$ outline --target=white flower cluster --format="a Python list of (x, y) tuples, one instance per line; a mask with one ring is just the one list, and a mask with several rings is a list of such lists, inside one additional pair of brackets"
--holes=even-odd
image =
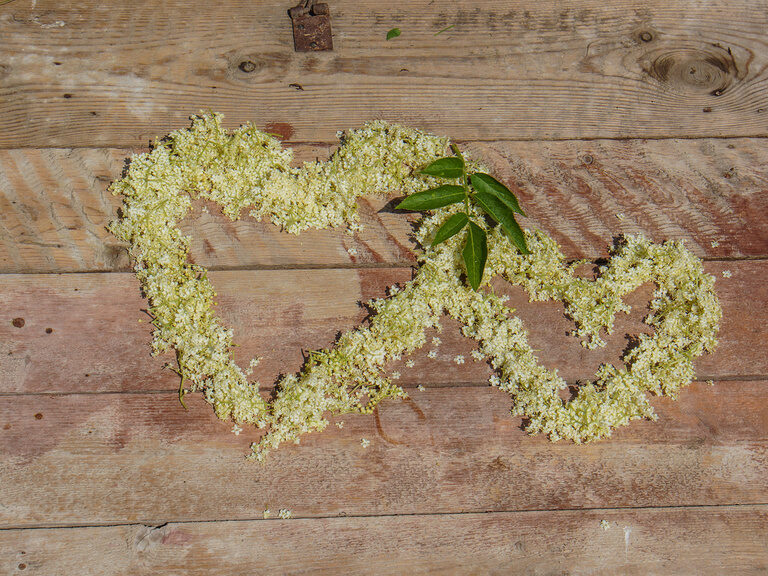
[[(529, 430), (581, 442), (610, 434), (611, 427), (654, 414), (646, 393), (673, 395), (693, 378), (693, 358), (714, 347), (720, 312), (711, 277), (703, 272), (700, 261), (678, 243), (655, 244), (629, 236), (594, 282), (573, 275), (578, 262), (568, 266), (554, 241), (541, 232), (525, 232), (532, 254), (522, 257), (496, 228), (488, 230), (489, 254), (485, 280), (499, 274), (528, 291), (532, 300), (562, 299), (587, 347), (601, 346), (600, 330), (611, 331), (616, 311), (629, 311), (621, 298), (645, 281), (657, 284), (648, 323), (656, 329), (655, 336), (639, 335), (638, 346), (625, 355), (626, 368), (602, 366), (595, 382), (583, 386), (575, 399), (565, 403), (557, 393), (567, 385), (557, 374), (539, 365), (520, 319), (510, 316), (503, 299), (485, 291), (474, 292), (463, 281), (459, 247), (463, 232), (435, 248), (426, 248), (414, 279), (390, 290), (390, 297), (370, 302), (374, 312), (368, 324), (341, 336), (334, 348), (312, 353), (302, 372), (280, 380), (275, 398), (268, 404), (232, 359), (232, 332), (223, 326), (213, 312), (214, 291), (204, 268), (187, 262), (190, 241), (177, 227), (196, 197), (216, 201), (226, 215), (235, 220), (248, 207), (256, 218), (267, 218), (289, 232), (357, 224), (356, 198), (364, 194), (421, 191), (438, 183), (417, 170), (445, 154), (447, 140), (377, 121), (344, 136), (342, 145), (328, 162), (308, 162), (298, 169), (290, 166), (292, 153), (272, 137), (248, 125), (227, 134), (218, 115), (194, 116), (191, 129), (177, 131), (155, 144), (151, 152), (133, 156), (126, 176), (112, 185), (113, 192), (126, 197), (120, 218), (109, 226), (116, 236), (130, 243), (137, 275), (149, 302), (155, 328), (153, 353), (172, 349), (176, 353), (179, 375), (192, 391), (202, 391), (220, 418), (234, 420), (236, 434), (245, 422), (268, 431), (253, 448), (253, 457), (261, 461), (271, 448), (328, 426), (327, 413), (369, 413), (384, 398), (406, 396), (403, 390), (383, 374), (384, 365), (425, 345), (428, 328), (440, 329), (440, 319), (445, 312), (462, 322), (464, 334), (480, 342), (474, 360), (487, 356), (497, 372), (491, 382), (513, 395), (513, 413), (529, 417)], [(458, 208), (448, 206), (424, 219), (417, 236), (425, 248), (440, 225)]]

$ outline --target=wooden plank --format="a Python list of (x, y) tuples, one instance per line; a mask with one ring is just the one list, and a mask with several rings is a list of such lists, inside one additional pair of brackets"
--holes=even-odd
[[(760, 219), (768, 210), (768, 168), (763, 160), (768, 152), (768, 141), (752, 139), (649, 141), (502, 142), (468, 144), (470, 154), (487, 162), (490, 169), (516, 191), (531, 217), (523, 225), (541, 228), (557, 238), (569, 258), (603, 257), (614, 236), (620, 233), (643, 233), (656, 240), (686, 239), (691, 249), (701, 257), (768, 257), (768, 231)], [(0, 150), (0, 272), (126, 271), (130, 265), (122, 245), (105, 228), (122, 201), (105, 192), (109, 182), (119, 177), (130, 150), (104, 149)], [(212, 209), (208, 214), (195, 209), (183, 226), (192, 239), (192, 256), (198, 263), (220, 269), (237, 267), (346, 266), (403, 265), (413, 263), (410, 217), (384, 209), (388, 199), (366, 199), (359, 204), (365, 230), (354, 237), (332, 230), (308, 231), (298, 236), (281, 233), (275, 226), (248, 218), (233, 223)], [(295, 146), (297, 161), (328, 157), (328, 146)]]
[[(0, 552), (10, 573), (13, 569), (26, 570), (25, 574), (129, 575), (134, 576), (183, 573), (191, 576), (215, 573), (346, 574), (374, 573), (383, 575), (472, 574), (626, 574), (631, 575), (690, 574), (718, 576), (722, 574), (763, 575), (768, 565), (767, 506), (505, 513), (397, 517), (298, 519), (286, 521), (256, 521), (168, 524), (158, 527), (134, 525), (126, 526), (0, 531)], [(610, 523), (608, 530), (601, 529), (602, 519)]]
[[(581, 446), (527, 435), (520, 430), (520, 419), (510, 417), (508, 396), (490, 387), (441, 388), (411, 393), (411, 400), (386, 402), (374, 416), (345, 416), (343, 430), (334, 426), (274, 452), (264, 466), (243, 459), (258, 432), (248, 428), (237, 438), (230, 433), (231, 424), (219, 421), (199, 397), (191, 398), (189, 413), (182, 410), (173, 394), (99, 394), (0, 396), (0, 527), (110, 524), (138, 522), (155, 525), (168, 521), (260, 518), (264, 509), (289, 509), (296, 516), (376, 515), (584, 508), (755, 504), (768, 502), (768, 381), (734, 382), (713, 386), (694, 384), (675, 402), (663, 397), (654, 401), (660, 420), (637, 422), (616, 431), (611, 439)], [(372, 441), (368, 449), (361, 446), (362, 437)]]
[[(0, 393), (154, 390), (178, 388), (178, 377), (162, 366), (176, 361), (170, 354), (155, 358), (149, 356), (151, 329), (137, 282), (130, 274), (69, 274), (65, 275), (0, 275), (0, 363)], [(305, 351), (331, 346), (339, 331), (355, 328), (367, 315), (358, 302), (384, 296), (388, 286), (409, 280), (412, 271), (407, 268), (359, 270), (276, 270), (215, 272), (210, 275), (219, 295), (218, 313), (235, 334), (235, 360), (245, 367), (255, 355), (264, 358), (253, 376), (269, 388), (280, 373), (290, 373), (301, 369)], [(706, 262), (706, 269), (718, 278), (716, 286), (724, 311), (717, 351), (701, 357), (696, 364), (699, 377), (721, 379), (768, 375), (768, 355), (764, 352), (768, 334), (768, 288), (768, 260), (752, 261)], [(530, 333), (530, 342), (546, 366), (557, 369), (569, 381), (590, 378), (602, 362), (618, 362), (627, 343), (626, 335), (648, 330), (642, 321), (652, 289), (648, 284), (626, 298), (634, 313), (618, 316), (614, 333), (607, 337), (608, 347), (590, 352), (566, 333), (574, 328), (559, 303), (529, 303), (524, 290), (497, 282), (494, 288), (510, 296), (509, 306), (522, 318)], [(406, 368), (404, 359), (390, 367), (402, 373), (402, 384), (463, 383), (485, 384), (491, 372), (486, 362), (473, 362), (469, 355), (476, 343), (462, 336), (458, 324), (446, 318), (436, 359), (428, 359), (429, 344), (413, 354), (414, 368)], [(468, 362), (458, 366), (453, 360), (458, 353), (466, 356)], [(16, 317), (25, 320), (21, 329), (12, 323)], [(724, 270), (731, 272), (731, 278), (721, 277)]]
[[(763, 2), (717, 3), (651, 0), (642, 4), (547, 0), (533, 4), (519, 0), (462, 0), (448, 4), (417, 5), (405, 0), (389, 2), (338, 0), (331, 8), (336, 50), (325, 53), (294, 54), (289, 20), (284, 2), (232, 2), (204, 5), (193, 11), (181, 0), (105, 6), (93, 0), (73, 4), (42, 0), (32, 4), (15, 2), (3, 7), (0, 30), (3, 40), (0, 118), (0, 146), (137, 146), (185, 122), (188, 115), (207, 108), (225, 113), (232, 125), (251, 120), (260, 125), (276, 124), (296, 141), (328, 141), (335, 132), (377, 117), (405, 122), (465, 139), (558, 139), (580, 137), (765, 136), (768, 99), (765, 40), (768, 19)], [(384, 34), (395, 25), (403, 30), (402, 37), (387, 43)], [(437, 32), (452, 24), (454, 28), (438, 36)]]

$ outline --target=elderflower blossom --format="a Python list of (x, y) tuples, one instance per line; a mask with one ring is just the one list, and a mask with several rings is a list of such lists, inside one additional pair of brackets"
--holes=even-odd
[(290, 510), (286, 509), (280, 509), (278, 513), (279, 518), (284, 519), (289, 519), (292, 517), (292, 513)]
[[(498, 227), (489, 228), (485, 281), (497, 275), (525, 289), (533, 301), (560, 300), (576, 325), (575, 333), (589, 349), (605, 345), (600, 333), (611, 333), (616, 313), (630, 311), (622, 298), (646, 281), (656, 285), (647, 322), (655, 331), (654, 335), (639, 334), (639, 345), (624, 355), (625, 367), (602, 366), (593, 382), (583, 385), (575, 399), (564, 403), (558, 393), (568, 385), (556, 372), (543, 367), (528, 343), (526, 328), (497, 295), (470, 289), (463, 280), (460, 247), (465, 231), (436, 246), (430, 246), (435, 232), (458, 208), (452, 205), (426, 215), (415, 235), (424, 248), (414, 279), (371, 304), (375, 312), (368, 324), (342, 334), (334, 347), (314, 353), (302, 372), (282, 377), (269, 404), (260, 394), (258, 382), (250, 382), (232, 358), (233, 333), (213, 313), (214, 290), (203, 267), (188, 262), (190, 239), (182, 234), (177, 224), (189, 212), (193, 199), (202, 198), (218, 203), (225, 215), (236, 220), (245, 209), (257, 219), (265, 218), (292, 234), (306, 229), (360, 225), (355, 201), (364, 194), (398, 191), (407, 195), (445, 183), (414, 170), (444, 155), (447, 140), (377, 120), (344, 136), (342, 145), (327, 162), (308, 162), (297, 168), (291, 166), (292, 154), (274, 138), (247, 124), (231, 133), (223, 129), (219, 114), (194, 117), (190, 130), (178, 130), (156, 144), (151, 152), (133, 155), (126, 177), (112, 184), (112, 193), (124, 195), (122, 217), (109, 225), (119, 239), (129, 242), (136, 273), (149, 302), (154, 325), (153, 354), (175, 350), (183, 385), (202, 393), (220, 418), (268, 429), (259, 442), (252, 445), (254, 458), (261, 461), (272, 448), (328, 426), (326, 414), (371, 413), (379, 401), (406, 395), (384, 375), (384, 364), (427, 344), (426, 331), (439, 328), (443, 311), (463, 325), (462, 332), (479, 343), (478, 354), (488, 358), (495, 371), (490, 383), (510, 394), (513, 414), (527, 417), (529, 432), (583, 442), (610, 435), (611, 429), (637, 418), (655, 418), (648, 394), (674, 395), (694, 378), (693, 359), (715, 347), (721, 311), (713, 289), (714, 279), (704, 272), (700, 261), (676, 241), (656, 245), (639, 236), (626, 236), (594, 282), (575, 276), (553, 239), (538, 230), (524, 232), (531, 254), (521, 256)], [(469, 210), (482, 223), (475, 206)], [(290, 517), (290, 511), (280, 510), (280, 517)], [(468, 168), (481, 169), (470, 160)]]
[(470, 354), (475, 361), (482, 361), (485, 357), (480, 351), (476, 350), (471, 350)]
[(464, 364), (465, 362), (465, 357), (462, 355), (456, 355), (454, 358), (454, 362), (458, 365)]
[(722, 272), (722, 276), (725, 278), (731, 278), (732, 276), (732, 272), (729, 270), (723, 270)]
[(417, 387), (418, 390), (422, 392), (426, 390), (426, 389), (423, 385), (419, 384)]
[(360, 443), (363, 448), (368, 448), (370, 444), (370, 440), (366, 439), (367, 438), (362, 438)]
[(272, 513), (271, 512), (269, 508), (266, 508), (263, 513), (263, 517), (264, 519), (268, 519), (270, 518)]
[(410, 359), (405, 362), (405, 366), (408, 368), (413, 368), (415, 364), (413, 360), (411, 359)]

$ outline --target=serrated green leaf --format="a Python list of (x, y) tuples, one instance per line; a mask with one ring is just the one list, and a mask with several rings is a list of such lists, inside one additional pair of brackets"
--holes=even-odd
[(464, 161), (459, 157), (444, 157), (433, 162), (425, 168), (421, 170), (422, 174), (443, 178), (457, 178), (463, 175), (464, 167)]
[(469, 220), (465, 213), (458, 213), (450, 217), (440, 228), (437, 232), (431, 246), (435, 246), (443, 242), (458, 233), (465, 227)]
[(387, 32), (386, 39), (387, 40), (389, 40), (397, 37), (401, 35), (401, 30), (398, 28), (393, 28)]
[(473, 196), (473, 198), (482, 209), (501, 225), (508, 236), (522, 254), (529, 254), (524, 235), (522, 230), (514, 218), (514, 214), (510, 208), (497, 197), (491, 194), (477, 190)]
[(483, 173), (475, 173), (470, 176), (471, 183), (475, 190), (491, 194), (495, 196), (505, 204), (513, 211), (525, 216), (525, 214), (520, 207), (517, 199), (513, 193), (505, 186), (490, 175)]
[(481, 282), (487, 257), (487, 240), (485, 231), (472, 221), (469, 221), (469, 227), (465, 246), (462, 253), (467, 272), (467, 278), (472, 288), (477, 290)]
[(396, 209), (401, 209), (419, 211), (435, 209), (459, 202), (464, 201), (466, 194), (463, 187), (454, 185), (444, 185), (439, 187), (416, 193), (408, 196), (396, 206)]

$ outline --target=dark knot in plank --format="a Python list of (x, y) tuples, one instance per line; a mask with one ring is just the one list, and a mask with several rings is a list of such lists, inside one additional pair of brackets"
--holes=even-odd
[(710, 94), (716, 97), (724, 94), (738, 77), (738, 70), (731, 53), (718, 46), (711, 46), (698, 49), (685, 48), (681, 49), (669, 49), (645, 55), (645, 72), (661, 84), (670, 89), (682, 93)]

